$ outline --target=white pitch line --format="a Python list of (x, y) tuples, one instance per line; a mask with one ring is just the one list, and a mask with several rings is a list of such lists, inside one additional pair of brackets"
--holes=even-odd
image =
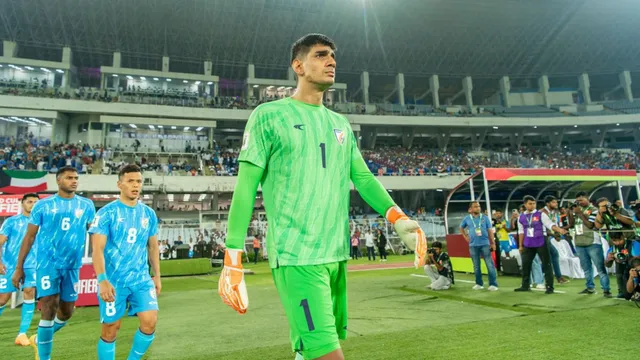
[(347, 271), (349, 272), (353, 272), (370, 271), (385, 270), (402, 269), (413, 268), (413, 266), (403, 266), (401, 267), (388, 267), (378, 268), (358, 269), (353, 269)]
[[(475, 281), (471, 281), (462, 279), (455, 279), (456, 282), (467, 283), (471, 284), (475, 284)], [(429, 277), (425, 275), (415, 274), (410, 274), (410, 276), (416, 277), (427, 278)], [(531, 288), (531, 290), (536, 291), (543, 292), (547, 290), (545, 289), (541, 289)], [(567, 293), (565, 291), (555, 290), (554, 290), (554, 293), (565, 294)]]

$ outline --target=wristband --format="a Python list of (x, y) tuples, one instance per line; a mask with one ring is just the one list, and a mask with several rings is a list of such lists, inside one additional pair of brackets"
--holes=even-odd
[(100, 282), (107, 280), (108, 282), (108, 279), (105, 273), (102, 273), (98, 275), (97, 278), (98, 283), (102, 283)]

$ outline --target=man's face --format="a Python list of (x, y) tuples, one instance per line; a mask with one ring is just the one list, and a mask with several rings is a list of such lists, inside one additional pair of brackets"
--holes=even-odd
[(481, 210), (480, 204), (476, 202), (475, 202), (471, 205), (470, 210), (470, 212), (473, 214), (480, 214)]
[(503, 214), (502, 211), (498, 210), (495, 213), (495, 218), (498, 220), (502, 219)]
[(551, 202), (547, 203), (547, 205), (550, 210), (554, 210), (558, 208), (558, 204), (557, 200), (552, 200)]
[(619, 239), (612, 239), (612, 243), (617, 247), (621, 247), (624, 246), (625, 240), (621, 238)]
[(618, 199), (618, 200), (615, 201), (615, 205), (620, 208), (624, 207), (622, 205), (622, 201)]
[(589, 205), (589, 200), (585, 196), (581, 196), (576, 198), (576, 202), (579, 206), (584, 207), (588, 207)]
[(138, 172), (125, 173), (119, 180), (117, 184), (119, 189), (121, 190), (121, 195), (130, 200), (134, 200), (137, 199), (141, 191), (142, 183), (142, 173)]
[(67, 193), (72, 193), (76, 191), (78, 184), (78, 180), (79, 178), (77, 172), (73, 171), (67, 171), (57, 177), (57, 184), (60, 190)]
[(292, 65), (300, 81), (305, 81), (318, 86), (323, 90), (327, 89), (335, 83), (335, 76), (336, 68), (335, 53), (328, 45), (313, 45), (305, 56), (300, 59), (295, 59)]
[(525, 206), (526, 210), (530, 212), (535, 211), (536, 207), (536, 202), (533, 200), (528, 200), (525, 204)]
[(440, 254), (442, 250), (442, 249), (438, 247), (435, 247), (433, 248), (436, 254)]
[(608, 201), (602, 201), (596, 205), (598, 205), (598, 211), (601, 215), (602, 214), (606, 212), (607, 212), (607, 207)]
[(559, 209), (559, 210), (561, 214), (565, 215), (566, 213), (566, 208), (562, 207)]
[(36, 202), (40, 199), (39, 198), (33, 197), (29, 197), (23, 201), (22, 204), (23, 213), (25, 214), (29, 214), (31, 211)]

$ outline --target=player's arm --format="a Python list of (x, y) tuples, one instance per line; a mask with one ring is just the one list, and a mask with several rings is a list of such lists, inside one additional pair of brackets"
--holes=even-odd
[(415, 254), (414, 264), (416, 268), (425, 266), (427, 256), (427, 247), (426, 236), (416, 221), (410, 220), (394, 202), (386, 190), (371, 172), (368, 168), (355, 142), (355, 138), (352, 132), (352, 149), (350, 177), (360, 195), (374, 210), (386, 218), (389, 222), (393, 224), (397, 234), (400, 238)]
[(93, 247), (92, 258), (94, 270), (97, 276), (99, 287), (99, 294), (103, 301), (107, 302), (111, 302), (115, 301), (115, 290), (107, 277), (105, 265), (104, 250), (106, 245), (107, 239), (106, 235), (98, 233), (92, 233), (90, 237)]
[(6, 273), (6, 269), (5, 266), (2, 261), (2, 249), (4, 244), (7, 240), (7, 236), (2, 234), (0, 234), (0, 275), (4, 275)]
[(161, 291), (161, 284), (160, 280), (161, 276), (160, 267), (160, 255), (158, 242), (157, 235), (152, 235), (154, 236), (149, 237), (147, 246), (148, 252), (148, 257), (154, 276), (154, 282), (156, 289), (156, 294), (159, 295)]
[(27, 231), (23, 239), (20, 249), (13, 277), (12, 278), (13, 285), (18, 289), (23, 280), (24, 276), (24, 272), (23, 268), (24, 262), (27, 256), (31, 250), (37, 233), (39, 229), (39, 226), (30, 223), (28, 226)]

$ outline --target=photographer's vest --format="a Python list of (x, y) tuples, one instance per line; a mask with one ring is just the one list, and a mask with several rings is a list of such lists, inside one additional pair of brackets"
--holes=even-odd
[(524, 247), (530, 248), (534, 248), (543, 246), (545, 242), (544, 232), (544, 228), (541, 217), (542, 213), (537, 210), (531, 214), (523, 213), (520, 217), (519, 221), (522, 227), (523, 225), (524, 237)]
[[(575, 225), (574, 229), (575, 233), (574, 241), (576, 246), (585, 247), (594, 244), (594, 234), (599, 231), (594, 231), (585, 226), (583, 221), (579, 216), (575, 216)], [(583, 213), (587, 219), (593, 213), (598, 211), (593, 205), (589, 205), (583, 212)]]

